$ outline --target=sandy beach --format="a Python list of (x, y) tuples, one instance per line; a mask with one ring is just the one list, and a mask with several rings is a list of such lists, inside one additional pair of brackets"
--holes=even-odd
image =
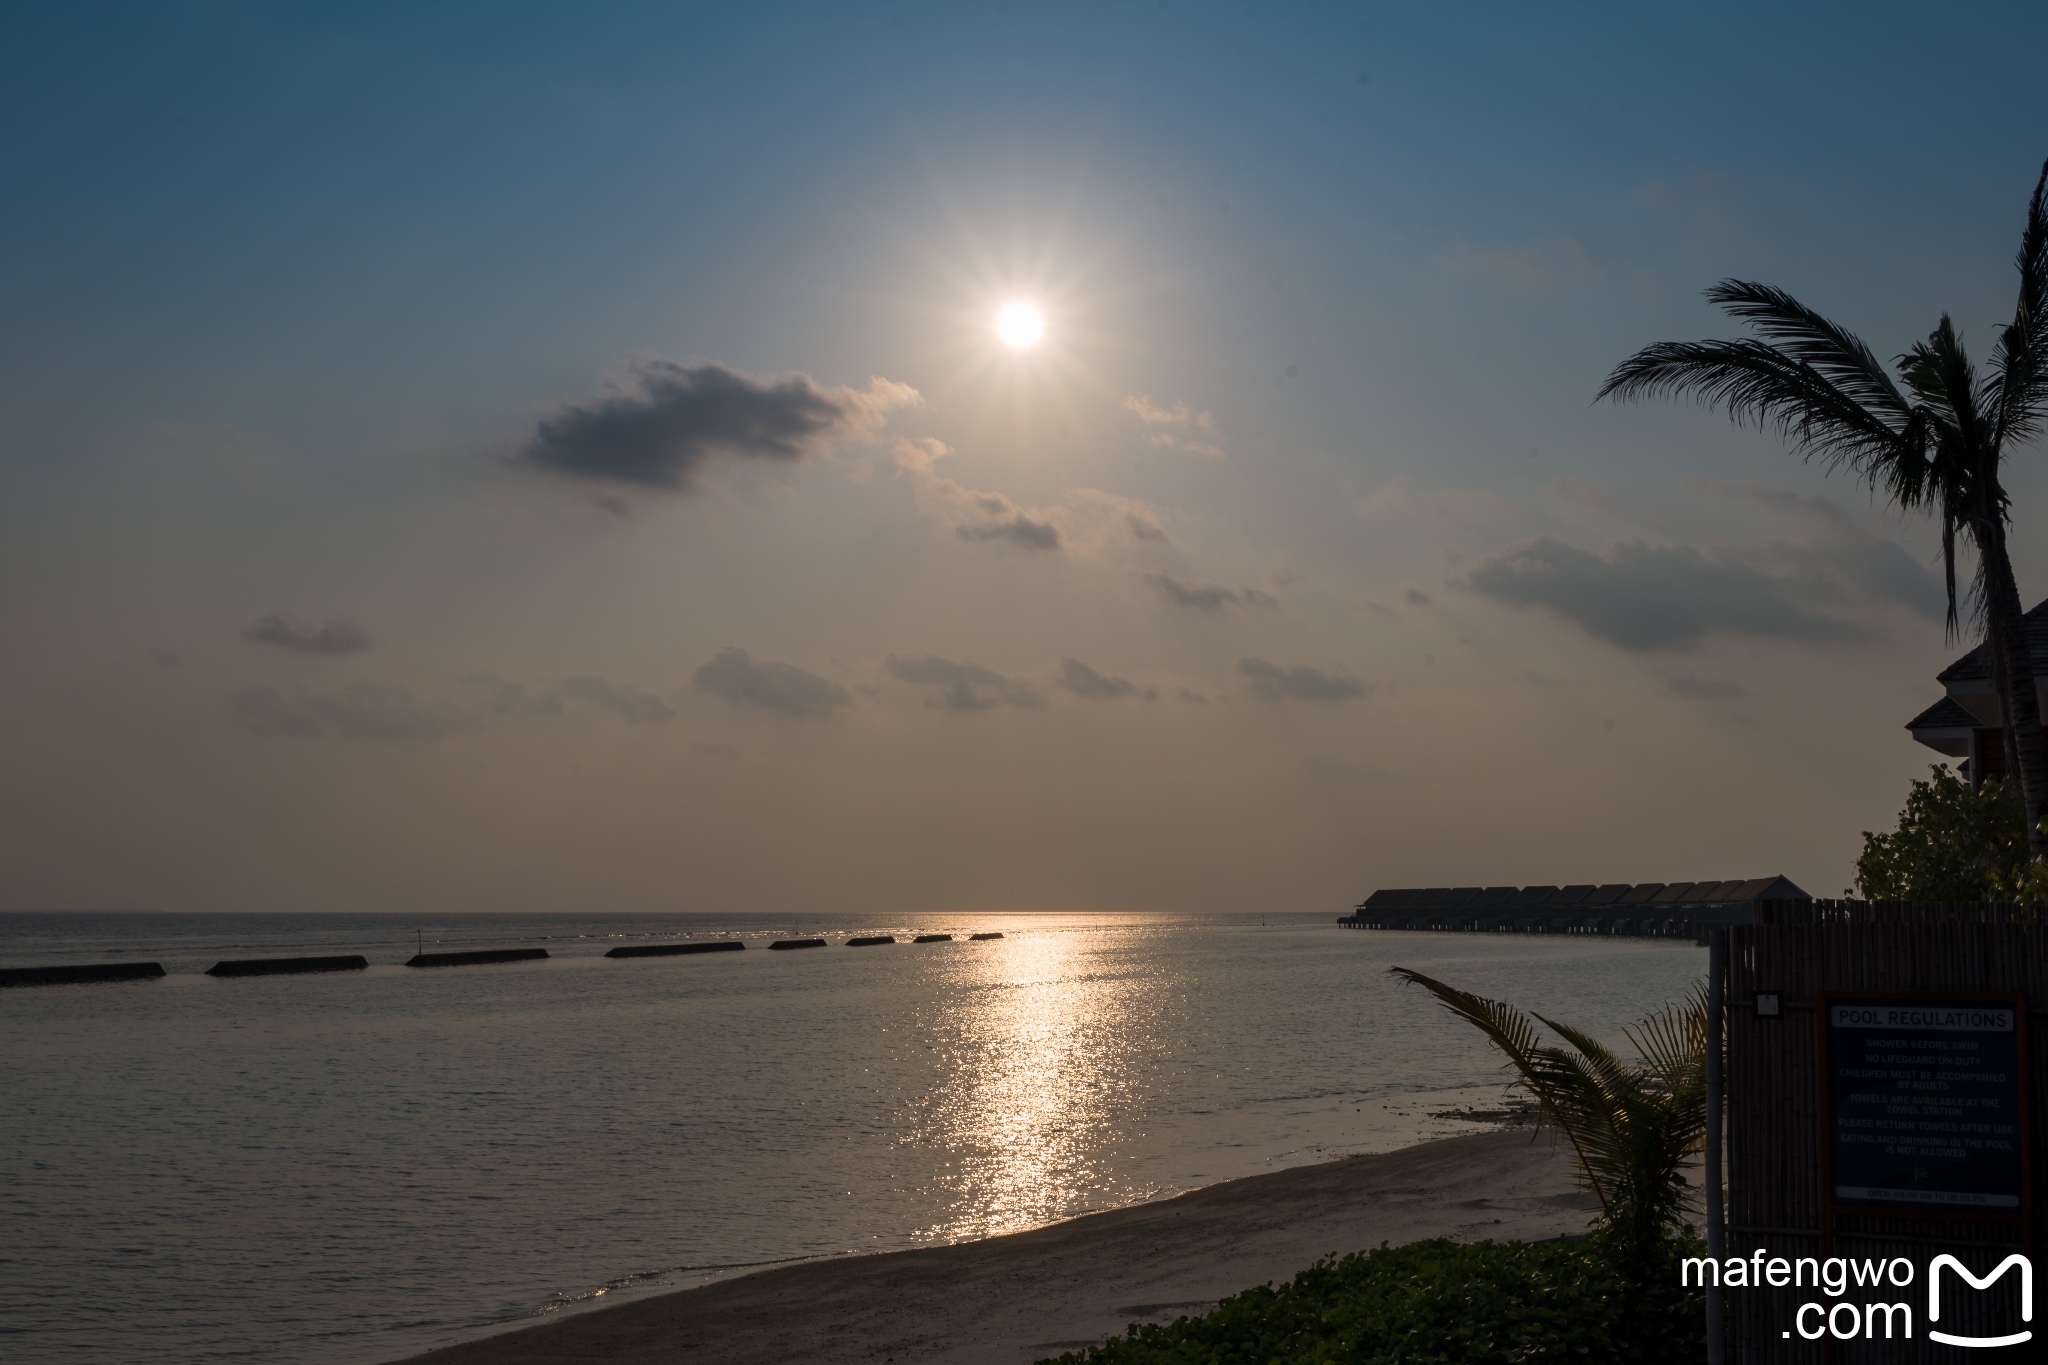
[(411, 1357), (423, 1365), (555, 1365), (601, 1361), (621, 1365), (679, 1361), (747, 1365), (805, 1362), (871, 1365), (1021, 1365), (1119, 1333), (1129, 1321), (1164, 1321), (1204, 1311), (1221, 1298), (1262, 1282), (1285, 1280), (1326, 1254), (1433, 1237), (1530, 1239), (1580, 1231), (1595, 1204), (1575, 1186), (1570, 1148), (1552, 1136), (1519, 1129), (1445, 1139), (1385, 1154), (1351, 1157), (1218, 1184), (1166, 1200), (1083, 1217), (1026, 1232), (946, 1247), (802, 1263), (576, 1315)]

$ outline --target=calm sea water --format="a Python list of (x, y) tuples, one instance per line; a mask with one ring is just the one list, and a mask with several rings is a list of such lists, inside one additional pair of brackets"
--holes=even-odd
[[(0, 965), (156, 958), (173, 974), (158, 982), (0, 990), (0, 1357), (12, 1362), (374, 1362), (595, 1299), (702, 1281), (736, 1265), (972, 1239), (1349, 1151), (1384, 1150), (1461, 1127), (1441, 1111), (1500, 1097), (1499, 1071), (1476, 1035), (1383, 971), (1398, 962), (1616, 1036), (1624, 1024), (1686, 990), (1705, 968), (1701, 950), (1664, 942), (1344, 932), (1327, 915), (1209, 920), (1140, 914), (915, 916), (893, 922), (694, 916), (472, 916), (436, 923), (381, 916), (0, 914)], [(683, 936), (742, 936), (754, 950), (794, 930), (831, 938), (827, 949), (607, 961), (606, 947)], [(370, 971), (329, 976), (215, 980), (199, 974), (219, 957), (364, 952)], [(402, 967), (419, 930), (427, 947), (545, 946), (547, 962), (425, 971)], [(1002, 941), (845, 949), (846, 934), (988, 931)]]

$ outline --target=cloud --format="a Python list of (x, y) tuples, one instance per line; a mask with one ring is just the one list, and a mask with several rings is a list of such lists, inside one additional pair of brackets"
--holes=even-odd
[(1358, 680), (1341, 673), (1329, 673), (1304, 665), (1283, 667), (1262, 659), (1248, 657), (1240, 660), (1239, 671), (1253, 694), (1265, 700), (1274, 701), (1286, 699), (1334, 703), (1368, 695), (1371, 689)]
[(297, 683), (247, 688), (232, 697), (231, 708), (244, 726), (258, 733), (307, 738), (330, 734), (352, 739), (391, 742), (421, 742), (479, 728), (481, 722), (473, 712), (450, 703), (419, 698), (400, 684), (356, 682), (336, 693), (315, 692)]
[(563, 696), (610, 712), (631, 723), (650, 723), (668, 720), (673, 714), (672, 708), (658, 697), (648, 692), (593, 676), (573, 676), (562, 680), (558, 687)]
[(273, 613), (261, 617), (242, 632), (245, 639), (297, 652), (339, 654), (358, 652), (370, 646), (371, 640), (359, 625), (344, 617), (334, 617), (316, 629), (282, 613)]
[(1146, 425), (1146, 440), (1152, 444), (1222, 458), (1226, 453), (1217, 442), (1220, 438), (1212, 415), (1207, 411), (1192, 410), (1183, 404), (1164, 406), (1156, 404), (1145, 393), (1134, 393), (1126, 396), (1122, 405)]
[(1210, 704), (1210, 697), (1182, 686), (1177, 689), (1176, 696), (1177, 701), (1186, 704), (1206, 705)]
[(719, 696), (735, 704), (796, 717), (824, 716), (850, 704), (852, 699), (847, 689), (813, 672), (791, 664), (775, 662), (755, 662), (744, 648), (726, 647), (692, 674), (693, 685), (700, 691)]
[(1929, 620), (1945, 620), (1946, 596), (1940, 575), (1897, 543), (1858, 525), (1840, 506), (1829, 499), (1766, 486), (1701, 483), (1704, 490), (1757, 508), (1798, 536), (1797, 540), (1766, 541), (1740, 548), (1743, 559), (1763, 569), (1786, 576), (1807, 575), (1811, 592), (1822, 596), (1832, 590), (1871, 601), (1903, 606)]
[(1803, 585), (1788, 577), (1769, 574), (1725, 551), (1709, 554), (1687, 545), (1652, 546), (1640, 541), (1616, 544), (1603, 557), (1546, 536), (1486, 559), (1458, 585), (1510, 606), (1542, 608), (1621, 648), (1637, 651), (1684, 650), (1713, 634), (1819, 642), (1861, 635), (1856, 627), (1806, 609), (1799, 602)]
[(956, 535), (965, 540), (979, 542), (1006, 540), (1030, 549), (1043, 550), (1060, 549), (1061, 539), (1058, 529), (1048, 522), (1036, 521), (1020, 511), (1013, 511), (1008, 517), (999, 520), (956, 527)]
[(937, 461), (953, 454), (951, 448), (936, 438), (906, 438), (897, 440), (892, 452), (894, 461), (900, 470), (907, 472), (931, 472)]
[(637, 688), (590, 675), (565, 677), (554, 688), (531, 692), (525, 684), (506, 680), (492, 673), (480, 672), (464, 676), (460, 681), (472, 690), (474, 711), (492, 717), (552, 717), (564, 715), (571, 702), (611, 713), (633, 724), (663, 722), (673, 716), (673, 709), (659, 697)]
[(1168, 540), (1165, 531), (1152, 520), (1136, 512), (1126, 512), (1125, 517), (1126, 525), (1133, 538), (1143, 542), (1154, 543)]
[(1172, 605), (1213, 613), (1219, 612), (1228, 606), (1243, 606), (1277, 610), (1280, 602), (1272, 594), (1248, 587), (1235, 589), (1213, 584), (1195, 584), (1182, 582), (1165, 573), (1144, 573), (1140, 578), (1164, 601)]
[(898, 440), (892, 452), (898, 471), (912, 478), (914, 491), (921, 510), (953, 524), (957, 537), (970, 542), (1006, 542), (1035, 551), (1059, 551), (1063, 542), (1059, 528), (1045, 517), (1031, 515), (1002, 493), (971, 489), (934, 471), (936, 462), (954, 452), (937, 438), (904, 439)]
[(698, 470), (713, 457), (793, 463), (836, 437), (871, 437), (892, 409), (915, 405), (920, 399), (910, 386), (876, 377), (865, 390), (821, 387), (804, 374), (762, 380), (713, 362), (692, 366), (654, 356), (635, 363), (626, 378), (594, 397), (563, 404), (543, 420), (517, 457), (524, 464), (565, 477), (645, 488), (689, 491)]
[[(1140, 694), (1141, 690), (1136, 684), (1122, 677), (1105, 675), (1076, 659), (1067, 656), (1061, 661), (1055, 684), (1079, 697), (1093, 699), (1116, 699)], [(1148, 688), (1143, 691), (1149, 699), (1153, 694)]]
[(332, 693), (315, 690), (298, 683), (246, 688), (232, 695), (231, 708), (244, 727), (258, 733), (306, 738), (327, 736), (370, 741), (421, 742), (481, 729), (490, 721), (508, 718), (552, 718), (564, 715), (572, 703), (605, 711), (633, 723), (663, 722), (673, 710), (656, 695), (591, 675), (566, 678), (556, 687), (538, 691), (489, 673), (473, 673), (459, 680), (467, 690), (460, 701), (422, 697), (401, 684), (358, 681)]
[(1044, 705), (1044, 696), (1028, 683), (1000, 675), (978, 664), (960, 663), (933, 656), (890, 656), (885, 661), (885, 668), (891, 677), (903, 682), (935, 688), (923, 703), (927, 708), (966, 712), (989, 710), (1004, 705), (1032, 710)]

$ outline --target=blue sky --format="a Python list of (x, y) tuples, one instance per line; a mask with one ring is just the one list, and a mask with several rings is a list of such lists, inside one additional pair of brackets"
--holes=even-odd
[[(1170, 5), (1055, 6), (14, 6), (0, 23), (0, 515), (10, 667), (0, 810), (27, 838), (0, 876), (0, 904), (214, 908), (781, 908), (824, 893), (879, 908), (1339, 908), (1377, 885), (1788, 876), (1829, 893), (1927, 757), (1900, 732), (1952, 652), (1930, 608), (1929, 534), (1709, 413), (1589, 405), (1605, 370), (1645, 342), (1730, 333), (1697, 293), (1724, 275), (1778, 282), (1895, 354), (1951, 310), (1980, 355), (2011, 307), (2011, 250), (2048, 135), (2029, 90), (2044, 24), (2027, 7), (1805, 7)], [(570, 475), (534, 456), (543, 424), (715, 363), (744, 386), (803, 380), (843, 415), (779, 457), (714, 452), (680, 489)], [(2022, 592), (2044, 591), (2037, 451), (2013, 466)], [(1020, 296), (1045, 308), (1047, 344), (1019, 355), (993, 344), (994, 309)]]

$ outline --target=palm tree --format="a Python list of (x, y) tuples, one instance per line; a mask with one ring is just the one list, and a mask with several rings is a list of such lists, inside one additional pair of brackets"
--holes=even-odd
[(1542, 1044), (1532, 1019), (1511, 1006), (1464, 992), (1410, 969), (1394, 967), (1392, 975), (1430, 990), (1449, 1011), (1480, 1029), (1507, 1058), (1521, 1085), (1538, 1104), (1542, 1120), (1554, 1121), (1574, 1145), (1584, 1180), (1600, 1200), (1605, 1228), (1641, 1267), (1657, 1263), (1656, 1249), (1686, 1229), (1691, 1196), (1681, 1168), (1704, 1141), (1706, 1120), (1706, 1005), (1699, 992), (1684, 1006), (1672, 1006), (1639, 1022), (1626, 1036), (1642, 1056), (1641, 1064), (1626, 1064), (1581, 1030), (1538, 1016), (1534, 1017), (1568, 1042), (1571, 1050)]
[(2013, 321), (2002, 329), (1985, 375), (1972, 364), (1947, 314), (1927, 339), (1896, 359), (1897, 382), (1861, 339), (1773, 286), (1729, 279), (1706, 290), (1706, 297), (1761, 335), (1740, 340), (1661, 343), (1646, 347), (1615, 367), (1596, 397), (1630, 401), (1645, 397), (1690, 395), (1705, 405), (1725, 408), (1732, 420), (1775, 430), (1805, 459), (1819, 459), (1829, 470), (1846, 466), (1902, 509), (1926, 509), (1941, 523), (1950, 635), (1958, 631), (1956, 543), (1960, 533), (1975, 551), (1976, 571), (1968, 597), (1973, 622), (1981, 624), (2002, 709), (2008, 765), (2021, 785), (2032, 857), (2047, 857), (2048, 758), (2021, 599), (2008, 555), (2009, 499), (1999, 476), (2006, 449), (2040, 436), (2048, 409), (2048, 163), (2031, 196), (2018, 259), (2020, 291)]

